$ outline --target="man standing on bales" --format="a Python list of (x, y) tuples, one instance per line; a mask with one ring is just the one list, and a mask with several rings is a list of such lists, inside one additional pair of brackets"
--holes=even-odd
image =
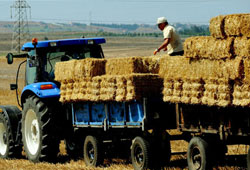
[(157, 24), (159, 29), (163, 32), (164, 40), (164, 41), (159, 48), (158, 48), (154, 51), (154, 55), (155, 55), (163, 49), (165, 52), (166, 50), (168, 55), (169, 54), (171, 56), (183, 55), (184, 51), (183, 50), (183, 46), (180, 37), (173, 26), (169, 25), (166, 18), (165, 17), (161, 17), (157, 19)]

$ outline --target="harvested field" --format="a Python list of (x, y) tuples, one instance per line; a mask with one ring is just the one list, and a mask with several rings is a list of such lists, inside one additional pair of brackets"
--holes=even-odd
[(224, 39), (225, 37), (236, 36), (241, 36), (250, 37), (250, 31), (249, 33), (250, 25), (250, 14), (231, 14), (233, 15), (228, 15), (222, 16), (222, 15), (215, 17), (210, 20), (210, 31), (211, 35), (215, 38), (219, 38)]

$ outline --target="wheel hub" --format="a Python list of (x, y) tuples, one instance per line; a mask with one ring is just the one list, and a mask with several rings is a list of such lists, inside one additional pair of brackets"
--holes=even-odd
[(87, 151), (90, 162), (91, 164), (94, 160), (94, 146), (90, 143), (88, 143), (87, 147)]
[(31, 132), (32, 138), (32, 139), (36, 144), (38, 141), (38, 121), (37, 120), (33, 120), (32, 122), (31, 129), (32, 134)]
[(192, 157), (192, 162), (194, 166), (195, 169), (198, 170), (200, 169), (202, 164), (202, 160), (199, 148), (198, 147), (194, 147), (196, 148), (193, 148)]
[(26, 142), (26, 146), (28, 150), (28, 152), (34, 155), (36, 154), (39, 148), (40, 144), (40, 134), (39, 123), (36, 114), (33, 109), (29, 109), (26, 114), (25, 120), (24, 124), (25, 124), (24, 134)]
[(133, 152), (135, 152), (134, 156), (135, 154), (135, 159), (136, 163), (140, 166), (144, 163), (143, 162), (144, 157), (142, 148), (138, 145), (135, 147), (135, 151)]

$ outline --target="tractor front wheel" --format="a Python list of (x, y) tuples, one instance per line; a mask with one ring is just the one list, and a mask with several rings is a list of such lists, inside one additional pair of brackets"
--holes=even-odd
[(56, 134), (54, 130), (56, 125), (53, 122), (53, 117), (52, 119), (53, 114), (52, 110), (43, 102), (35, 96), (29, 96), (26, 100), (23, 106), (22, 121), (22, 138), (24, 149), (29, 160), (33, 162), (46, 161), (51, 161), (55, 159), (59, 151), (59, 140), (56, 136)]

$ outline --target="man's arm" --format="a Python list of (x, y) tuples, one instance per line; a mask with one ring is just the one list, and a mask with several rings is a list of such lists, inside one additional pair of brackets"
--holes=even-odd
[(167, 46), (169, 43), (171, 39), (172, 38), (167, 38), (165, 39), (164, 40), (164, 41), (159, 48), (154, 51), (154, 55), (155, 55), (163, 49), (164, 49), (165, 52), (167, 50)]

